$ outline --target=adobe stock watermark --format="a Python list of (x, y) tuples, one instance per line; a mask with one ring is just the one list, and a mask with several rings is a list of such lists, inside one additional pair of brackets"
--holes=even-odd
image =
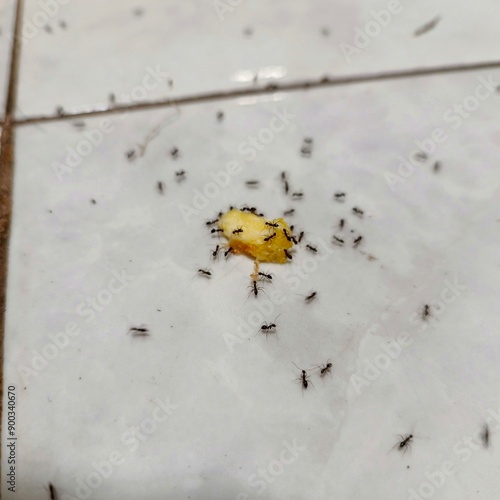
[[(474, 453), (484, 447), (484, 428), (479, 428), (474, 434), (467, 436), (462, 436), (453, 446), (452, 451), (456, 458), (444, 461), (433, 471), (426, 471), (424, 474), (426, 480), (422, 481), (416, 488), (408, 488), (409, 495), (408, 500), (427, 500), (434, 496), (434, 494), (444, 486), (448, 478), (454, 475), (457, 470), (457, 464), (466, 463), (471, 459)], [(489, 409), (485, 420), (488, 426), (490, 432), (497, 432), (500, 428), (500, 409), (496, 411)]]
[[(75, 321), (69, 321), (61, 331), (48, 335), (50, 342), (47, 342), (40, 351), (32, 350), (32, 357), (30, 367), (23, 364), (18, 365), (17, 370), (20, 377), (24, 384), (27, 385), (30, 378), (35, 377), (48, 366), (49, 362), (57, 357), (70, 343), (71, 339), (78, 337), (83, 332)], [(83, 317), (87, 317), (86, 322), (89, 323), (93, 321), (98, 313), (104, 310), (104, 308), (112, 302), (114, 296), (122, 292), (136, 277), (130, 276), (124, 270), (120, 273), (116, 271), (112, 271), (113, 277), (108, 280), (107, 287), (103, 288), (93, 297), (87, 297), (86, 301), (79, 303), (75, 309), (76, 314)]]
[[(193, 190), (193, 196), (190, 206), (183, 203), (178, 205), (181, 214), (186, 224), (189, 223), (191, 217), (196, 216), (209, 205), (210, 201), (216, 199), (220, 194), (223, 189), (227, 188), (233, 178), (241, 173), (244, 169), (245, 165), (235, 160), (231, 160), (227, 164), (225, 169), (214, 172), (212, 171), (208, 174), (213, 181), (206, 183), (201, 191), (195, 187)], [(269, 122), (267, 127), (260, 129), (256, 135), (248, 136), (247, 139), (240, 143), (237, 148), (238, 153), (242, 156), (246, 162), (253, 162), (257, 157), (259, 152), (263, 151), (267, 145), (273, 141), (276, 135), (283, 131), (290, 122), (295, 119), (295, 115), (288, 113), (285, 107), (282, 111), (275, 110), (274, 115)]]
[(215, 11), (220, 21), (223, 21), (226, 15), (227, 14), (233, 12), (235, 8), (242, 4), (245, 0), (213, 0), (212, 4)]
[(387, 27), (391, 23), (393, 16), (400, 14), (404, 10), (399, 0), (389, 0), (385, 9), (378, 11), (369, 11), (373, 19), (367, 22), (363, 29), (356, 26), (353, 44), (342, 42), (339, 46), (347, 62), (351, 63), (353, 55), (358, 55), (371, 44), (372, 40), (380, 35), (383, 29)]
[[(109, 453), (105, 460), (100, 462), (94, 461), (91, 465), (93, 470), (85, 476), (80, 476), (76, 478), (74, 488), (75, 496), (65, 493), (61, 497), (62, 500), (84, 500), (89, 499), (98, 488), (102, 485), (105, 480), (109, 479), (118, 468), (126, 462), (126, 457), (123, 450), (117, 449)], [(142, 443), (146, 442), (150, 437), (158, 429), (158, 425), (164, 423), (173, 414), (174, 410), (180, 408), (178, 404), (170, 403), (168, 396), (164, 402), (158, 398), (154, 399), (155, 407), (152, 411), (151, 417), (147, 417), (141, 421), (140, 425), (131, 427), (121, 435), (120, 441), (126, 448), (125, 452), (134, 453), (138, 450)]]
[[(368, 387), (381, 376), (381, 374), (389, 368), (393, 362), (399, 358), (405, 348), (412, 345), (415, 340), (415, 334), (421, 333), (431, 327), (437, 326), (438, 322), (438, 317), (442, 315), (446, 309), (447, 305), (453, 303), (468, 287), (458, 282), (459, 278), (457, 275), (452, 283), (449, 279), (444, 280), (444, 287), (440, 293), (439, 298), (435, 298), (430, 302), (432, 314), (424, 320), (420, 314), (416, 312), (410, 317), (410, 321), (416, 328), (412, 335), (405, 332), (398, 335), (394, 341), (380, 343), (380, 352), (375, 356), (373, 360), (365, 359), (359, 371), (350, 376), (350, 383), (357, 395), (361, 394), (364, 387)], [(368, 331), (372, 331), (371, 327)]]
[[(415, 140), (415, 144), (418, 149), (412, 151), (406, 158), (400, 154), (397, 159), (399, 163), (397, 168), (397, 172), (385, 171), (384, 176), (392, 191), (415, 173), (415, 169), (421, 165), (417, 159), (422, 152), (429, 156), (433, 154), (436, 150), (438, 145), (442, 144), (447, 141), (450, 136), (445, 127), (435, 127), (428, 136), (422, 140)], [(481, 104), (495, 93), (498, 83), (494, 81), (492, 75), (488, 75), (487, 79), (482, 76), (478, 77), (478, 83), (473, 92), (465, 97), (461, 103), (456, 103), (445, 111), (442, 116), (443, 122), (448, 125), (450, 130), (456, 130), (462, 126), (463, 122), (469, 118), (474, 112), (478, 110)]]
[[(279, 454), (279, 458), (273, 460), (264, 468), (259, 468), (256, 473), (249, 476), (248, 481), (248, 486), (254, 490), (257, 495), (262, 495), (268, 487), (268, 485), (274, 483), (277, 477), (281, 476), (284, 472), (286, 465), (289, 465), (296, 461), (299, 457), (301, 452), (305, 451), (306, 447), (299, 445), (295, 438), (290, 445), (287, 440), (283, 441), (283, 447)], [(246, 493), (241, 493), (237, 495), (236, 500), (248, 500), (252, 497)]]
[(40, 0), (37, 2), (40, 7), (30, 18), (26, 17), (23, 22), (21, 32), (21, 38), (23, 43), (26, 44), (31, 40), (46, 26), (50, 19), (54, 19), (59, 13), (61, 6), (68, 4), (71, 0)]
[[(106, 137), (113, 133), (116, 129), (116, 124), (109, 118), (103, 118), (97, 127), (83, 132), (83, 137), (74, 146), (66, 146), (65, 152), (60, 155), (60, 160), (52, 162), (52, 168), (59, 182), (63, 181), (65, 175), (73, 172), (76, 168), (82, 164), (84, 158), (89, 157), (94, 151), (98, 147), (102, 144)], [(169, 75), (168, 73), (161, 71), (158, 64), (155, 68), (148, 66), (140, 84), (134, 87), (128, 94), (124, 93), (120, 95), (120, 104), (131, 104), (137, 102), (143, 102), (149, 93), (164, 84)], [(125, 120), (129, 115), (128, 111), (118, 118), (121, 121)]]

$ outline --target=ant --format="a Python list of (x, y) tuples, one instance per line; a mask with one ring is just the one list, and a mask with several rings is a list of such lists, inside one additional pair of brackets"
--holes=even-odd
[(272, 239), (277, 236), (277, 233), (276, 232), (274, 233), (273, 234), (269, 236), (264, 238), (264, 241), (267, 242), (271, 240)]
[(346, 193), (344, 192), (336, 192), (334, 195), (335, 199), (338, 201), (344, 201), (346, 196)]
[(253, 280), (252, 283), (253, 284), (248, 287), (252, 289), (250, 293), (254, 292), (253, 293), (256, 298), (258, 296), (258, 292), (263, 290), (263, 288), (258, 286), (256, 280)]
[(485, 423), (482, 430), (481, 435), (480, 434), (483, 444), (484, 448), (488, 448), (489, 446), (490, 436), (490, 432), (488, 424)]
[(422, 319), (425, 320), (431, 315), (430, 310), (430, 306), (426, 304), (424, 307), (422, 315)]
[(288, 194), (289, 190), (289, 185), (288, 181), (285, 180), (284, 183), (284, 188), (285, 194)]
[(48, 486), (49, 488), (50, 500), (57, 500), (58, 497), (57, 492), (54, 486), (50, 481)]
[(303, 197), (303, 193), (301, 192), (295, 192), (293, 193), (292, 194), (292, 199), (302, 199)]
[(245, 182), (246, 186), (250, 188), (257, 188), (259, 186), (260, 182), (257, 180), (250, 180)]
[(415, 159), (422, 161), (424, 161), (428, 159), (428, 155), (425, 152), (421, 151), (417, 151), (419, 152), (415, 153)]
[(329, 362), (326, 364), (321, 366), (320, 373), (320, 377), (323, 378), (327, 373), (331, 373), (332, 366), (333, 366), (331, 362)]
[(363, 210), (362, 210), (357, 207), (353, 207), (352, 210), (352, 212), (356, 215), (360, 217), (362, 217), (364, 214)]
[(345, 220), (344, 219), (340, 219), (339, 224), (339, 229), (343, 229), (345, 224)]
[(411, 442), (413, 438), (413, 434), (409, 434), (406, 436), (399, 435), (401, 439), (401, 441), (395, 444), (393, 448), (397, 446), (399, 450), (404, 450), (403, 453), (405, 453), (407, 449), (411, 447)]
[(283, 232), (285, 236), (288, 241), (293, 241), (294, 239), (294, 237), (289, 235), (286, 229), (283, 229)]
[(223, 232), (223, 229), (214, 228), (212, 229), (211, 230), (212, 235), (214, 233), (218, 233)]
[(186, 174), (185, 170), (182, 170), (175, 172), (176, 179), (179, 183), (180, 182), (186, 179)]
[(280, 227), (279, 226), (279, 224), (274, 222), (265, 222), (265, 225), (276, 228)]
[(305, 298), (305, 302), (308, 303), (309, 303), (316, 298), (317, 294), (317, 292), (312, 292), (310, 295)]
[(198, 269), (198, 274), (201, 276), (205, 277), (209, 279), (212, 277), (212, 274), (210, 270), (203, 269), (199, 268), (201, 269)]
[(337, 244), (342, 245), (344, 244), (344, 240), (334, 235), (333, 238), (333, 242)]
[(262, 332), (266, 334), (272, 333), (276, 333), (276, 329), (277, 325), (273, 322), (274, 323), (264, 323), (261, 327), (259, 331), (260, 332)]
[(231, 247), (229, 247), (224, 253), (225, 258), (227, 258), (229, 254), (233, 252), (233, 248)]
[(293, 362), (294, 365), (300, 370), (301, 370), (301, 374), (299, 378), (298, 378), (295, 380), (300, 380), (302, 384), (302, 389), (307, 389), (309, 384), (307, 372), (306, 370), (300, 368)]
[(222, 122), (224, 118), (224, 113), (222, 111), (218, 111), (216, 115), (217, 120), (218, 122)]
[(157, 188), (161, 195), (164, 191), (163, 182), (159, 181), (157, 183)]
[(287, 258), (291, 260), (292, 260), (293, 256), (289, 253), (287, 249), (284, 249), (284, 252)]
[(136, 153), (136, 151), (134, 150), (130, 150), (126, 152), (126, 156), (128, 160), (132, 160)]
[(243, 232), (243, 229), (240, 227), (232, 231), (232, 234), (238, 234)]
[(359, 245), (363, 238), (362, 236), (358, 236), (353, 242), (353, 248), (355, 248)]
[(173, 147), (170, 152), (170, 156), (171, 155), (173, 159), (177, 159), (179, 156), (179, 149), (177, 147)]
[(284, 216), (290, 216), (294, 214), (295, 210), (296, 209), (292, 209), (288, 210), (284, 212)]
[(308, 244), (307, 243), (306, 248), (309, 250), (314, 253), (317, 253), (317, 247), (316, 247), (312, 245)]
[(304, 231), (302, 231), (299, 233), (298, 242), (299, 243), (300, 243), (304, 235)]
[(216, 259), (218, 255), (218, 253), (220, 249), (219, 245), (217, 243), (215, 250), (211, 251), (212, 257), (214, 259)]
[(436, 161), (433, 166), (433, 170), (436, 174), (441, 168), (441, 164), (442, 165), (440, 161)]
[(128, 333), (132, 333), (132, 336), (135, 337), (145, 337), (149, 336), (149, 331), (147, 328), (143, 327), (133, 327), (131, 328), (130, 328)]
[(205, 225), (206, 224), (208, 226), (212, 225), (218, 222), (219, 220), (219, 218), (217, 218), (211, 221), (206, 221)]
[(258, 275), (261, 276), (262, 276), (262, 278), (268, 281), (272, 281), (273, 276), (271, 274), (267, 274), (262, 272), (259, 272)]

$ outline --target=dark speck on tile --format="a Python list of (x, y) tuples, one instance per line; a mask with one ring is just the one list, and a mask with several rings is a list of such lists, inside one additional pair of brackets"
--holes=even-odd
[(95, 199), (91, 199), (91, 203), (95, 205), (96, 204), (96, 200)]
[(136, 7), (133, 11), (133, 15), (136, 17), (140, 17), (144, 15), (145, 11), (143, 7)]
[(63, 20), (62, 19), (59, 23), (59, 25), (62, 29), (66, 29), (67, 27), (67, 25), (65, 21)]
[(127, 159), (131, 160), (135, 157), (136, 151), (134, 150), (130, 150), (126, 152), (126, 155)]
[(327, 27), (322, 27), (321, 30), (321, 34), (326, 37), (330, 35), (330, 29)]
[(218, 122), (222, 122), (224, 118), (224, 112), (220, 111), (218, 111), (216, 117)]
[(44, 29), (47, 33), (52, 34), (53, 30), (52, 29), (49, 25), (45, 25), (44, 28)]
[(441, 18), (440, 16), (436, 16), (435, 18), (423, 25), (414, 32), (414, 37), (417, 37), (429, 32), (430, 31), (436, 27), (439, 22), (440, 22)]
[(252, 36), (254, 31), (253, 28), (249, 27), (246, 27), (243, 31), (244, 35), (248, 37), (250, 37)]

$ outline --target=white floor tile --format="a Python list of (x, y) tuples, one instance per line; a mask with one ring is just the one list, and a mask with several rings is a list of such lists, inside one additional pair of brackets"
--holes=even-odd
[[(485, 90), (481, 82), (500, 77), (500, 72), (446, 76), (355, 86), (212, 103), (85, 120), (19, 127), (8, 289), (5, 384), (17, 387), (18, 493), (9, 496), (4, 482), (3, 498), (46, 499), (48, 482), (75, 499), (90, 494), (96, 499), (245, 499), (410, 498), (443, 464), (450, 460), (456, 469), (439, 488), (439, 499), (497, 499), (498, 425), (490, 415), (500, 408), (495, 380), (500, 376), (497, 301), (499, 270), (499, 96)], [(288, 219), (306, 234), (290, 265), (261, 265), (276, 276), (257, 298), (247, 296), (252, 261), (239, 256), (210, 261), (210, 252), (219, 240), (211, 236), (204, 222), (231, 204), (256, 206), (273, 219), (292, 207), (297, 212)], [(313, 386), (301, 391), (297, 367), (310, 368), (332, 361), (332, 374), (321, 380), (317, 370), (309, 372)], [(441, 140), (425, 159), (415, 160), (416, 142), (432, 136)], [(467, 118), (458, 119), (453, 107), (465, 102), (472, 110), (475, 91), (484, 98)], [(413, 447), (404, 454), (393, 448), (399, 434), (414, 433)], [(287, 171), (291, 192), (304, 192), (299, 202), (284, 195), (279, 173)], [(494, 446), (483, 450), (477, 434), (488, 421)], [(263, 320), (278, 323), (277, 337), (257, 333)], [(135, 338), (128, 332), (132, 326), (149, 328), (150, 337)], [(310, 158), (300, 156), (304, 137), (314, 139)], [(254, 325), (230, 348), (241, 325), (251, 321)], [(207, 205), (185, 219), (182, 210), (197, 203)], [(213, 269), (210, 281), (195, 275), (202, 266)], [(242, 167), (240, 174), (223, 174), (230, 161)], [(417, 167), (398, 170), (398, 165), (409, 156)], [(244, 181), (259, 179), (261, 188), (249, 191)], [(408, 332), (409, 345), (394, 345), (401, 333)], [(421, 319), (423, 305), (431, 303), (431, 318)], [(186, 170), (185, 182), (175, 182), (175, 171)], [(333, 234), (346, 241), (343, 247), (331, 244)], [(310, 305), (303, 301), (313, 290), (319, 295)], [(305, 243), (318, 245), (318, 255), (305, 250)], [(347, 193), (344, 203), (332, 199), (338, 191)], [(352, 214), (353, 206), (365, 211), (363, 218)], [(358, 248), (351, 248), (358, 234), (364, 238)], [(474, 448), (459, 441), (471, 435)], [(295, 444), (296, 456), (284, 450)], [(79, 480), (92, 484), (78, 490)]]
[[(481, 0), (474, 4), (452, 0), (424, 0), (417, 3), (408, 1), (364, 0), (360, 2), (345, 0), (307, 2), (299, 0), (252, 1), (214, 0), (191, 0), (184, 2), (153, 0), (143, 4), (135, 0), (70, 2), (49, 1), (45, 13), (37, 0), (26, 0), (24, 34), (18, 112), (18, 117), (106, 108), (114, 102), (128, 103), (267, 85), (274, 82), (293, 82), (330, 76), (353, 75), (376, 72), (498, 60), (500, 12), (496, 0)], [(416, 37), (418, 30), (435, 19), (440, 20), (433, 30)], [(379, 14), (390, 5), (400, 5), (391, 16)], [(213, 5), (238, 5), (220, 13)], [(358, 30), (368, 31), (368, 38), (361, 36)]]

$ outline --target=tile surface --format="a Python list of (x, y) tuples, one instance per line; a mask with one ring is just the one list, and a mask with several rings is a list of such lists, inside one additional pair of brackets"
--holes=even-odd
[[(148, 498), (235, 499), (411, 498), (447, 460), (455, 467), (433, 498), (497, 498), (500, 493), (497, 471), (499, 394), (493, 381), (500, 375), (497, 307), (500, 175), (498, 170), (500, 98), (480, 85), (500, 77), (498, 72), (447, 76), (285, 94), (207, 104), (19, 128), (8, 292), (5, 382), (16, 386), (19, 471), (17, 498), (4, 489), (2, 498), (46, 499), (49, 480), (71, 498), (122, 499)], [(307, 233), (289, 265), (261, 265), (276, 276), (255, 299), (247, 290), (253, 263), (241, 255), (210, 261), (210, 251), (221, 241), (211, 235), (204, 222), (229, 206), (249, 203), (273, 218), (294, 207), (290, 222)], [(321, 380), (316, 369), (309, 372), (312, 385), (301, 391), (298, 367), (311, 369), (331, 359), (333, 372)], [(405, 454), (393, 449), (399, 434), (414, 434), (413, 446)], [(302, 201), (284, 195), (279, 174), (286, 169), (292, 192), (303, 191)], [(484, 450), (477, 434), (487, 421), (494, 445)], [(278, 325), (277, 336), (258, 333), (260, 323), (274, 320)], [(299, 155), (305, 136), (314, 139), (310, 158)], [(150, 336), (135, 338), (128, 332), (132, 326), (149, 328)], [(454, 105), (478, 107), (459, 120)], [(198, 268), (212, 268), (210, 281), (195, 274)], [(248, 190), (244, 181), (260, 179), (260, 189)], [(423, 304), (431, 304), (431, 317), (422, 320)], [(332, 199), (337, 190), (347, 193), (344, 203)], [(334, 233), (346, 242), (342, 247), (330, 243)], [(186, 181), (175, 182), (178, 170), (186, 170)], [(314, 290), (319, 294), (309, 305), (303, 299)], [(305, 242), (317, 246), (318, 254), (306, 251)], [(353, 206), (364, 210), (363, 218), (352, 214)], [(358, 248), (351, 247), (358, 234), (364, 238)], [(431, 151), (427, 158), (415, 154), (423, 148)], [(429, 136), (441, 141), (432, 147)]]
[(8, 86), (9, 71), (11, 50), (11, 38), (13, 31), (15, 9), (14, 0), (5, 0), (0, 3), (0, 120), (4, 118), (5, 103)]
[[(330, 76), (353, 75), (382, 71), (420, 68), (498, 60), (500, 9), (496, 0), (480, 0), (474, 4), (452, 0), (423, 0), (417, 3), (405, 0), (394, 3), (385, 0), (353, 2), (349, 0), (318, 0), (312, 3), (301, 0), (250, 1), (230, 2), (226, 0), (190, 0), (185, 2), (153, 0), (143, 4), (134, 0), (50, 2), (51, 6), (44, 11), (37, 0), (26, 0), (18, 111), (18, 117), (55, 113), (58, 108), (68, 112), (108, 108), (111, 93), (117, 103), (131, 103), (211, 92), (259, 87), (274, 82), (293, 82)], [(415, 37), (416, 31), (436, 19), (440, 20), (434, 29)], [(379, 13), (388, 9), (389, 4), (398, 6), (392, 15)], [(359, 35), (360, 30), (370, 33), (368, 38)]]

